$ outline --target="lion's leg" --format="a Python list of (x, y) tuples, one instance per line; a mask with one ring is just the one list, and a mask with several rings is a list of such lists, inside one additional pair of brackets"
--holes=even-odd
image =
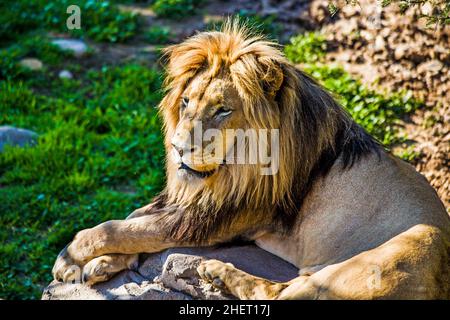
[[(93, 284), (106, 281), (110, 279), (116, 274), (124, 270), (137, 268), (138, 264), (139, 256), (138, 254), (108, 254), (93, 259), (84, 266), (82, 272), (82, 282), (91, 285)], [(148, 208), (150, 205), (136, 210), (127, 217), (126, 219), (138, 218), (149, 214)]]
[[(131, 269), (138, 262), (138, 254), (112, 254), (100, 256), (91, 260), (85, 264), (72, 258), (69, 254), (67, 250), (71, 243), (68, 244), (59, 254), (54, 265), (52, 272), (55, 279), (65, 282), (80, 282), (82, 281), (91, 284), (108, 280), (110, 278), (115, 274), (126, 269)], [(151, 208), (152, 204), (150, 204), (132, 212), (126, 219), (131, 219), (141, 217), (152, 213), (147, 209)]]
[[(86, 229), (78, 232), (71, 243), (59, 254), (54, 267), (53, 272), (55, 279), (62, 280), (67, 283), (78, 279), (72, 279), (71, 272), (67, 269), (83, 268), (87, 263), (93, 259), (104, 255), (120, 253), (128, 255), (132, 255), (140, 253), (147, 253), (158, 252), (171, 247), (182, 245), (170, 240), (162, 231), (159, 222), (159, 215), (150, 215), (126, 220), (116, 220), (108, 221), (90, 229)], [(75, 277), (80, 272), (73, 272)]]
[[(59, 254), (54, 266), (53, 271), (54, 278), (66, 282), (78, 281), (75, 277), (80, 275), (79, 269), (81, 269), (89, 262), (95, 258), (105, 255), (121, 253), (119, 254), (133, 255), (141, 253), (151, 253), (158, 252), (171, 247), (208, 246), (230, 239), (234, 236), (236, 231), (231, 230), (229, 234), (221, 234), (218, 238), (210, 239), (205, 239), (201, 243), (186, 241), (177, 241), (172, 239), (165, 231), (166, 216), (158, 214), (150, 214), (125, 220), (114, 220), (103, 223), (93, 228), (80, 231), (69, 245)], [(114, 263), (110, 266), (101, 259), (96, 261), (102, 265), (106, 273), (111, 273), (111, 270), (119, 270), (118, 265), (124, 268), (125, 264), (120, 262)]]
[(202, 279), (211, 283), (216, 287), (241, 299), (250, 300), (262, 300), (273, 299), (277, 297), (283, 289), (284, 289), (289, 285), (286, 283), (277, 283), (262, 278), (256, 277), (236, 268), (231, 263), (226, 263), (216, 260), (208, 260), (202, 263), (201, 263), (197, 270)]
[(449, 260), (449, 244), (441, 231), (433, 227), (422, 225), (417, 225), (395, 237), (375, 249), (363, 252), (343, 262), (327, 266), (309, 276), (301, 276), (286, 283), (276, 283), (252, 276), (231, 266), (216, 260), (204, 262), (198, 269), (199, 273), (204, 279), (242, 299), (396, 299), (437, 299), (450, 297), (449, 276), (450, 269)]
[(378, 247), (361, 253), (345, 261), (328, 266), (308, 277), (300, 277), (291, 281), (291, 285), (280, 294), (279, 299), (436, 299), (449, 297), (449, 274), (450, 270), (449, 249), (449, 244), (443, 232), (436, 228), (426, 225), (416, 225), (391, 239)]

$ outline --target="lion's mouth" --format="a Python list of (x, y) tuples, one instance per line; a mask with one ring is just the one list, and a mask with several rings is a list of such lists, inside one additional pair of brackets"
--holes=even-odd
[(192, 174), (200, 178), (206, 178), (211, 176), (217, 170), (203, 171), (198, 171), (188, 166), (187, 166), (183, 161), (178, 169), (180, 170), (183, 169)]

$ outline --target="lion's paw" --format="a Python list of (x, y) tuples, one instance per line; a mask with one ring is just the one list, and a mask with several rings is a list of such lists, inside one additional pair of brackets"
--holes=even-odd
[(231, 271), (235, 267), (230, 263), (225, 263), (221, 261), (215, 260), (208, 260), (201, 263), (197, 269), (198, 273), (203, 280), (210, 283), (215, 287), (222, 290), (228, 291), (226, 283), (226, 279), (227, 273)]
[(99, 257), (94, 259), (89, 262), (84, 266), (83, 271), (82, 279), (83, 283), (91, 285), (99, 282), (103, 282), (108, 280), (116, 273), (113, 270), (113, 266), (103, 257)]
[(73, 261), (67, 252), (67, 245), (58, 255), (53, 268), (52, 273), (55, 280), (61, 281), (67, 283), (80, 283), (81, 281), (82, 268)]
[(93, 259), (86, 264), (83, 269), (83, 273), (82, 277), (83, 283), (90, 285), (97, 283), (106, 281), (110, 279), (116, 274), (121, 271), (125, 269), (129, 269), (133, 270), (137, 268), (138, 262), (138, 255), (130, 255), (112, 254), (98, 257)]

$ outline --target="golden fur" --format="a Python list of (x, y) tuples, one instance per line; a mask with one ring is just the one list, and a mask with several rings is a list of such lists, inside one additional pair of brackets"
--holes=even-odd
[[(178, 109), (181, 96), (187, 85), (200, 70), (205, 69), (211, 78), (216, 77), (223, 68), (228, 68), (233, 82), (244, 103), (244, 114), (251, 128), (280, 128), (280, 119), (291, 119), (283, 124), (281, 135), (283, 160), (278, 176), (260, 176), (256, 166), (234, 167), (215, 178), (219, 182), (210, 185), (207, 192), (203, 189), (194, 191), (179, 185), (172, 168), (168, 167), (168, 186), (169, 200), (189, 205), (196, 194), (201, 193), (199, 203), (210, 206), (215, 204), (220, 207), (228, 200), (223, 197), (230, 194), (228, 191), (231, 185), (233, 202), (258, 203), (274, 204), (289, 191), (293, 179), (290, 166), (294, 161), (295, 154), (289, 151), (295, 149), (295, 122), (298, 102), (296, 94), (287, 89), (282, 98), (285, 109), (280, 111), (272, 109), (260, 80), (262, 79), (275, 93), (281, 85), (283, 78), (279, 76), (281, 64), (286, 64), (285, 59), (273, 44), (258, 37), (251, 37), (246, 30), (230, 23), (225, 25), (224, 32), (212, 32), (199, 34), (178, 45), (167, 48), (166, 53), (168, 61), (166, 84), (167, 93), (160, 105), (165, 125), (166, 149), (171, 149), (170, 140), (178, 122)], [(298, 87), (298, 83), (291, 83), (292, 90)], [(288, 76), (288, 81), (297, 81), (295, 77)], [(255, 190), (251, 195), (247, 190)], [(253, 177), (260, 177), (256, 181)]]
[[(260, 175), (258, 165), (228, 166), (203, 185), (193, 187), (176, 178), (177, 167), (167, 163), (167, 201), (187, 208), (195, 204), (195, 209), (210, 213), (225, 206), (241, 213), (251, 210), (256, 211), (264, 210), (266, 215), (270, 215), (273, 211), (282, 212), (280, 219), (288, 219), (287, 224), (291, 224), (301, 205), (301, 199), (307, 194), (312, 174), (325, 172), (330, 164), (323, 164), (323, 168), (315, 168), (319, 160), (335, 160), (342, 146), (336, 146), (337, 133), (341, 135), (340, 140), (347, 140), (346, 148), (353, 147), (352, 142), (357, 135), (364, 145), (356, 146), (358, 150), (346, 153), (350, 161), (371, 149), (376, 149), (370, 138), (366, 136), (365, 132), (354, 124), (342, 108), (337, 105), (331, 96), (312, 80), (292, 66), (278, 49), (276, 44), (256, 35), (252, 35), (249, 30), (235, 21), (227, 21), (222, 32), (203, 32), (180, 44), (169, 47), (164, 51), (168, 61), (166, 85), (167, 92), (160, 105), (164, 121), (167, 152), (171, 149), (171, 139), (179, 122), (179, 109), (181, 96), (191, 81), (200, 73), (206, 73), (208, 78), (216, 78), (225, 68), (243, 103), (243, 111), (247, 127), (251, 128), (280, 129), (280, 167), (277, 175)], [(331, 159), (319, 159), (325, 151), (329, 152)], [(273, 99), (281, 108), (275, 107)], [(300, 95), (303, 90), (307, 96)], [(256, 214), (253, 220), (257, 220)]]
[[(275, 44), (252, 34), (238, 23), (229, 21), (221, 32), (204, 32), (165, 50), (167, 62), (166, 94), (160, 105), (164, 124), (167, 159), (167, 187), (151, 204), (135, 211), (127, 220), (110, 221), (78, 233), (73, 242), (59, 254), (53, 270), (54, 278), (66, 281), (74, 280), (73, 266), (80, 267), (85, 282), (92, 283), (106, 280), (119, 271), (136, 265), (138, 253), (159, 251), (176, 246), (212, 245), (241, 237), (255, 241), (258, 246), (296, 265), (300, 270), (300, 277), (282, 284), (254, 277), (219, 261), (207, 261), (197, 269), (202, 278), (243, 299), (344, 298), (448, 298), (450, 221), (441, 202), (426, 181), (409, 166), (385, 153), (376, 141), (357, 125), (323, 88), (288, 62)], [(258, 165), (226, 165), (214, 167), (203, 164), (193, 169), (214, 172), (203, 179), (185, 180), (176, 175), (181, 167), (168, 155), (183, 136), (180, 129), (192, 130), (194, 119), (214, 127), (231, 128), (280, 129), (280, 162), (278, 174), (261, 176)], [(233, 114), (226, 122), (218, 124), (209, 115), (223, 102), (233, 106)], [(380, 269), (380, 286), (374, 289), (367, 288), (365, 274), (374, 266)], [(184, 110), (181, 105), (187, 96), (190, 103)]]

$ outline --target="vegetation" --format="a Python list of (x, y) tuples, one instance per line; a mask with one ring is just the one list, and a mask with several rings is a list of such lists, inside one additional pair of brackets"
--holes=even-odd
[(11, 124), (32, 129), (40, 134), (38, 146), (26, 149), (7, 147), (0, 155), (0, 191), (1, 203), (0, 230), (2, 265), (0, 273), (0, 296), (12, 298), (39, 297), (42, 284), (50, 280), (52, 263), (57, 252), (67, 243), (77, 230), (89, 227), (107, 219), (122, 218), (133, 209), (145, 204), (160, 189), (163, 182), (163, 149), (159, 123), (155, 108), (159, 100), (160, 77), (159, 72), (134, 64), (115, 67), (105, 67), (98, 71), (91, 71), (82, 82), (77, 80), (51, 79), (51, 91), (47, 95), (39, 94), (25, 82), (0, 81), (0, 112), (2, 116), (2, 124)]
[(148, 42), (152, 44), (165, 44), (169, 43), (173, 35), (172, 34), (169, 27), (153, 26), (147, 31), (145, 35)]
[[(51, 280), (51, 268), (57, 253), (68, 243), (77, 231), (97, 224), (108, 219), (123, 218), (134, 209), (147, 203), (164, 185), (163, 147), (160, 124), (155, 107), (161, 98), (161, 71), (149, 68), (135, 61), (119, 61), (114, 65), (104, 64), (101, 54), (90, 58), (96, 60), (95, 66), (53, 47), (46, 32), (50, 30), (62, 30), (61, 24), (67, 15), (62, 8), (69, 2), (64, 0), (50, 1), (2, 1), (0, 8), (0, 125), (11, 125), (36, 131), (39, 135), (38, 145), (26, 148), (6, 147), (0, 157), (0, 298), (39, 298), (43, 287)], [(394, 126), (398, 118), (417, 107), (417, 103), (401, 93), (387, 95), (366, 88), (338, 67), (328, 67), (319, 62), (326, 53), (326, 44), (323, 38), (314, 32), (293, 39), (286, 49), (287, 57), (297, 63), (302, 63), (305, 69), (336, 94), (355, 119), (387, 145), (399, 138)], [(120, 11), (113, 2), (81, 0), (76, 2), (82, 7), (84, 29), (70, 33), (74, 36), (86, 36), (95, 41), (117, 42), (129, 39), (137, 30), (137, 17)], [(186, 12), (187, 4), (197, 8), (199, 2), (183, 0), (156, 0), (153, 6), (159, 15), (173, 17)], [(147, 39), (153, 43), (165, 43), (171, 40), (170, 29), (163, 27), (154, 27), (147, 32)], [(274, 37), (279, 32), (273, 18), (256, 17), (241, 11), (262, 26), (261, 31)], [(18, 63), (23, 57), (35, 57), (44, 62), (44, 69), (37, 71), (26, 70)], [(73, 79), (60, 79), (57, 75), (62, 68), (69, 70), (75, 75)]]
[(173, 19), (177, 19), (189, 17), (196, 14), (199, 8), (204, 2), (203, 0), (155, 0), (152, 6), (153, 11), (160, 17)]
[(138, 26), (137, 16), (131, 13), (124, 12), (120, 11), (114, 3), (107, 1), (85, 0), (77, 0), (75, 4), (79, 6), (82, 13), (81, 24), (81, 29), (68, 30), (66, 26), (66, 21), (69, 16), (65, 10), (74, 2), (69, 0), (57, 0), (53, 1), (37, 0), (33, 1), (19, 0), (5, 0), (0, 3), (0, 42), (13, 41), (25, 33), (36, 31), (34, 30), (44, 28), (50, 30), (69, 32), (75, 36), (86, 36), (96, 41), (119, 42), (127, 40), (136, 33)]
[(329, 90), (336, 95), (338, 99), (355, 120), (385, 145), (389, 146), (400, 141), (402, 139), (398, 132), (396, 125), (401, 117), (411, 112), (421, 106), (420, 102), (416, 101), (406, 92), (397, 92), (390, 94), (382, 92), (377, 92), (364, 86), (360, 81), (355, 79), (348, 73), (344, 71), (341, 67), (322, 64), (321, 59), (326, 53), (326, 43), (324, 38), (320, 34), (314, 33), (307, 33), (291, 39), (291, 43), (285, 47), (285, 52), (288, 58), (296, 63), (301, 63), (303, 70), (310, 74)]

